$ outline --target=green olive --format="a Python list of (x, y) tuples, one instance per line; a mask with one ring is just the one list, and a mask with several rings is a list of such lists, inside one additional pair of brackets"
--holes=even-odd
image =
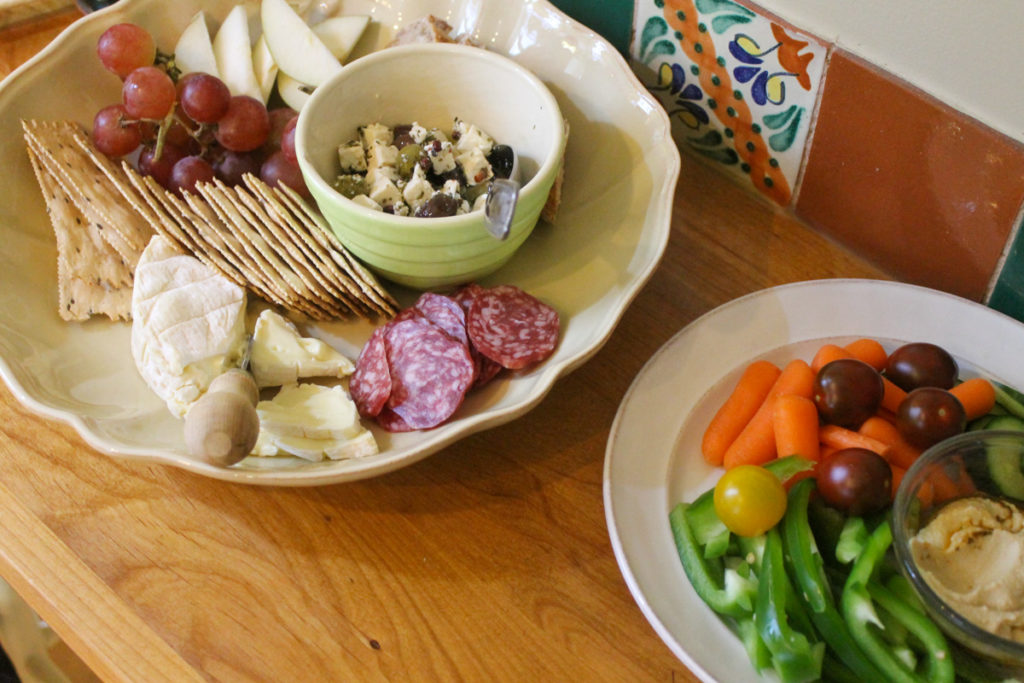
[(423, 156), (423, 149), (418, 145), (413, 143), (404, 146), (399, 150), (397, 164), (397, 168), (401, 177), (408, 179), (412, 176), (415, 166)]
[(462, 193), (462, 195), (472, 206), (480, 195), (485, 194), (488, 190), (490, 182), (484, 182), (473, 185), (467, 186)]
[(349, 199), (361, 194), (367, 194), (367, 187), (364, 176), (357, 174), (345, 174), (338, 176), (333, 184), (334, 189)]

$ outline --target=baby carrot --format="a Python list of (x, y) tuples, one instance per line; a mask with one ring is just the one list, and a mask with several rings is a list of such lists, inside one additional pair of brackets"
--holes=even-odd
[(867, 437), (876, 439), (886, 445), (886, 451), (880, 454), (888, 460), (891, 466), (906, 469), (920, 456), (922, 450), (911, 445), (904, 440), (897, 427), (890, 421), (880, 415), (876, 415), (867, 419), (857, 431)]
[(965, 411), (967, 420), (973, 420), (986, 414), (994, 408), (996, 397), (994, 387), (988, 380), (980, 377), (974, 377), (966, 380), (952, 387), (950, 391), (961, 403)]
[(843, 348), (850, 353), (853, 357), (863, 361), (880, 371), (884, 369), (887, 363), (888, 355), (881, 343), (876, 340), (868, 338), (861, 338), (845, 345)]
[(790, 362), (783, 369), (766, 398), (748, 423), (726, 451), (723, 457), (723, 464), (727, 469), (742, 464), (762, 464), (776, 457), (776, 450), (773, 421), (775, 399), (780, 395), (795, 394), (810, 398), (813, 391), (814, 373), (805, 361), (798, 359)]
[(835, 425), (829, 424), (824, 424), (819, 427), (819, 439), (822, 444), (838, 449), (853, 448), (863, 448), (874, 452), (880, 455), (884, 454), (887, 448), (886, 444), (874, 438), (859, 433), (859, 432)]
[(898, 413), (899, 405), (906, 396), (907, 392), (883, 376), (883, 397), (881, 403), (881, 407), (892, 414)]
[(745, 369), (730, 395), (718, 410), (706, 428), (702, 441), (702, 452), (706, 461), (713, 466), (721, 465), (726, 451), (761, 406), (781, 372), (777, 366), (767, 361), (761, 360), (752, 363)]
[(891, 497), (894, 501), (899, 485), (906, 473), (906, 469), (890, 463), (890, 467), (892, 474)]
[(813, 400), (796, 394), (780, 395), (776, 400), (773, 415), (773, 426), (777, 456), (798, 455), (804, 458), (817, 461), (819, 457), (819, 440), (818, 436), (819, 418), (817, 408)]
[(836, 344), (830, 343), (826, 343), (818, 349), (813, 358), (810, 365), (813, 372), (817, 374), (823, 366), (834, 360), (848, 358), (852, 357), (852, 354)]

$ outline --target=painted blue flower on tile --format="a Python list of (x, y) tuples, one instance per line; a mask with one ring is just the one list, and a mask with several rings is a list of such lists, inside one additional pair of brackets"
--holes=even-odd
[[(810, 118), (820, 88), (827, 46), (783, 26), (751, 9), (730, 0), (636, 0), (635, 41), (630, 50), (638, 71), (648, 88), (658, 96), (673, 120), (673, 135), (682, 147), (716, 162), (734, 174), (753, 180), (756, 188), (783, 204), (788, 202), (799, 171), (808, 134)], [(778, 181), (758, 176), (762, 167)], [(765, 151), (752, 153), (760, 145)]]

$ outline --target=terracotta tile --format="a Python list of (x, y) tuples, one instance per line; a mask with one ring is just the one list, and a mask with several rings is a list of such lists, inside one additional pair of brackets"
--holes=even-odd
[(829, 64), (813, 137), (796, 204), (796, 212), (815, 227), (902, 279), (982, 301), (1024, 199), (1024, 146), (842, 51), (835, 51)]

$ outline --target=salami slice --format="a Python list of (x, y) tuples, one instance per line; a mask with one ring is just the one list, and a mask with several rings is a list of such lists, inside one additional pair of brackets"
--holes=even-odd
[(424, 292), (419, 298), (414, 306), (422, 315), (445, 331), (454, 338), (469, 347), (469, 341), (466, 330), (466, 314), (462, 306), (455, 300), (446, 296), (430, 292)]
[(560, 327), (559, 317), (555, 310), (519, 288), (509, 285), (502, 285), (475, 293), (467, 316), (467, 333), (472, 344), (478, 352), (508, 369), (520, 369), (544, 360), (552, 353), (558, 342)]
[(424, 317), (413, 317), (388, 324), (384, 341), (391, 373), (392, 389), (386, 405), (412, 429), (426, 429), (439, 425), (450, 417), (461, 404), (476, 375), (475, 368), (467, 346), (455, 339)]
[(385, 326), (375, 328), (359, 355), (349, 385), (350, 394), (360, 414), (367, 417), (377, 416), (385, 405), (392, 391), (392, 383), (384, 341)]
[(413, 428), (406, 423), (402, 418), (389, 408), (385, 406), (376, 417), (377, 423), (386, 430), (393, 433), (413, 431)]

